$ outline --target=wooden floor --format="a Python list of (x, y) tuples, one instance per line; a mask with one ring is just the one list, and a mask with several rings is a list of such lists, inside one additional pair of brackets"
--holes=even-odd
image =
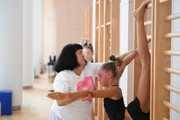
[(32, 88), (29, 88), (23, 89), (22, 101), (21, 110), (19, 110), (13, 111), (12, 115), (8, 116), (1, 116), (0, 120), (48, 120), (50, 108), (53, 102), (54, 101), (46, 97), (47, 93), (52, 89), (52, 82), (49, 82), (49, 81), (46, 74), (42, 74), (44, 75), (39, 75), (41, 76), (37, 79), (35, 79), (35, 82)]

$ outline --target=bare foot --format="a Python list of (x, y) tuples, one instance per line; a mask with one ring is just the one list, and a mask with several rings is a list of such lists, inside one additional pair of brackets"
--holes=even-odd
[(151, 3), (151, 0), (146, 0), (143, 2), (142, 3), (138, 9), (134, 10), (132, 14), (133, 14), (134, 17), (141, 15), (144, 15), (145, 10), (147, 6), (147, 5)]

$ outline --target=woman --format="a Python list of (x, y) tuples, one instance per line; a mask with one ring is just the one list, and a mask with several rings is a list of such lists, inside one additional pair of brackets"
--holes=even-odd
[(52, 93), (48, 94), (48, 97), (54, 99), (80, 98), (84, 98), (90, 94), (91, 94), (92, 97), (103, 98), (104, 98), (104, 106), (110, 120), (149, 120), (150, 118), (149, 114), (150, 110), (150, 54), (148, 48), (148, 43), (145, 32), (144, 27), (144, 16), (147, 4), (148, 4), (152, 1), (147, 0), (149, 1), (144, 1), (140, 7), (135, 11), (134, 12), (134, 16), (136, 20), (137, 32), (137, 40), (138, 38), (137, 44), (140, 58), (142, 66), (142, 69), (136, 98), (129, 104), (128, 104), (127, 108), (125, 107), (121, 90), (118, 86), (119, 84), (119, 79), (123, 73), (125, 66), (130, 63), (129, 62), (133, 56), (137, 56), (137, 52), (131, 53), (127, 55), (124, 59), (116, 58), (113, 56), (110, 57), (110, 62), (104, 63), (98, 71), (98, 75), (100, 83), (105, 87), (105, 90), (86, 90), (79, 92), (59, 93), (61, 92)]
[[(103, 64), (101, 63), (94, 63), (88, 62), (85, 60), (81, 45), (77, 44), (67, 44), (62, 50), (58, 59), (55, 64), (54, 69), (58, 73), (55, 78), (53, 85), (53, 87), (55, 92), (74, 92), (84, 90), (95, 90), (94, 78), (98, 75), (97, 74), (98, 68)], [(82, 101), (81, 99), (73, 98), (69, 98), (65, 100), (58, 100), (54, 101), (54, 103), (51, 108), (50, 118), (48, 119), (53, 120), (86, 120), (90, 115), (92, 109), (92, 105), (91, 100), (87, 101)]]

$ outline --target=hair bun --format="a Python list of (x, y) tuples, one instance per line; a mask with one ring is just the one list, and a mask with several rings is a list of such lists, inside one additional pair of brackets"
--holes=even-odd
[(110, 55), (109, 58), (109, 60), (115, 61), (116, 59), (114, 55)]

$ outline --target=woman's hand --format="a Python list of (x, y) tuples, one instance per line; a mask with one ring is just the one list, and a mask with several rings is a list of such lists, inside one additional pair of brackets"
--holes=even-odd
[(84, 101), (88, 100), (91, 104), (92, 101), (92, 97), (91, 94), (89, 94), (84, 98), (81, 99)]
[(72, 94), (68, 93), (54, 92), (50, 93), (46, 96), (54, 100), (62, 100), (68, 98), (70, 98), (70, 95)]

